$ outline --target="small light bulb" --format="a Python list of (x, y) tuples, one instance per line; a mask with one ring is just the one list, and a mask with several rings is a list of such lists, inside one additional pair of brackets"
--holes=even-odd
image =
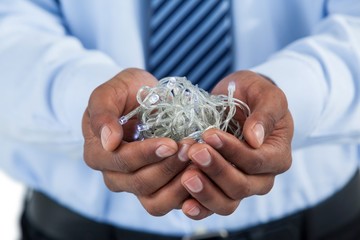
[(158, 94), (153, 93), (149, 98), (149, 100), (150, 104), (154, 104), (159, 101), (160, 98)]
[(140, 124), (137, 126), (137, 130), (140, 132), (149, 130), (149, 125), (145, 124)]
[(235, 90), (236, 85), (234, 81), (231, 81), (228, 86), (228, 91), (230, 92), (234, 92)]
[(122, 126), (123, 125), (127, 123), (128, 122), (128, 118), (126, 116), (122, 116), (121, 118), (120, 116), (119, 122)]
[(177, 81), (175, 77), (170, 77), (166, 86), (168, 87), (166, 88), (173, 89), (175, 87), (176, 83), (176, 81)]

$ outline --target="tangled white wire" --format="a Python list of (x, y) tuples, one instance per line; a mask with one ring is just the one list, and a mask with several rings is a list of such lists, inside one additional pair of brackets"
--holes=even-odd
[(168, 137), (176, 141), (186, 138), (191, 138), (197, 141), (202, 141), (201, 136), (204, 131), (210, 128), (216, 128), (230, 132), (235, 136), (240, 139), (242, 138), (242, 128), (239, 122), (233, 118), (236, 112), (236, 108), (241, 109), (245, 117), (249, 116), (250, 110), (247, 104), (233, 97), (235, 89), (235, 83), (231, 81), (228, 87), (228, 95), (211, 95), (204, 90), (194, 85), (184, 77), (169, 77), (161, 79), (155, 87), (142, 86), (137, 93), (137, 100), (140, 105), (126, 115), (120, 117), (119, 121), (121, 125), (125, 124), (127, 121), (136, 115), (139, 122), (137, 127), (138, 133), (138, 139), (143, 139), (161, 137)]

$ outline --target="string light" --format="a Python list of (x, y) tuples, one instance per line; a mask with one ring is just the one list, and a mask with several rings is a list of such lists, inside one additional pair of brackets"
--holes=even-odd
[(250, 110), (247, 104), (233, 96), (236, 88), (235, 82), (230, 82), (228, 88), (228, 95), (212, 95), (195, 85), (194, 85), (184, 77), (169, 77), (161, 79), (155, 87), (143, 86), (138, 90), (136, 98), (139, 106), (127, 114), (120, 117), (119, 122), (122, 125), (126, 124), (128, 120), (136, 116), (139, 122), (137, 126), (138, 136), (139, 140), (144, 139), (162, 137), (168, 137), (176, 141), (186, 138), (191, 138), (200, 142), (202, 141), (201, 136), (203, 132), (210, 128), (217, 128), (231, 133), (238, 138), (242, 139), (242, 129), (241, 124), (237, 120), (233, 118), (239, 108), (247, 118), (250, 114)]

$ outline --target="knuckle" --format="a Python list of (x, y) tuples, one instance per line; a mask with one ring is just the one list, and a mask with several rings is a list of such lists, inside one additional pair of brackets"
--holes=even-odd
[(124, 158), (119, 153), (115, 153), (113, 156), (113, 161), (115, 165), (115, 166), (119, 171), (123, 173), (127, 173), (131, 172), (131, 167), (129, 165), (128, 161)]
[(99, 113), (95, 113), (91, 116), (90, 121), (90, 123), (92, 131), (97, 135), (100, 136), (102, 127), (105, 125), (110, 123), (111, 121), (111, 120), (108, 115), (103, 114)]
[(173, 165), (170, 164), (169, 161), (164, 161), (164, 164), (162, 164), (161, 170), (164, 175), (167, 176), (174, 176), (176, 173), (176, 171)]
[(231, 193), (229, 197), (230, 197), (234, 200), (240, 200), (245, 198), (249, 196), (250, 196), (251, 191), (251, 187), (249, 181), (245, 179), (243, 180), (238, 182), (238, 187), (234, 189)]
[(84, 160), (87, 165), (88, 166), (93, 169), (96, 170), (100, 170), (98, 166), (97, 165), (95, 160), (89, 157), (84, 156)]
[(270, 192), (273, 187), (274, 183), (274, 181), (275, 177), (273, 176), (269, 176), (266, 180), (263, 186), (260, 190), (258, 194), (259, 195), (264, 195)]
[(131, 183), (131, 188), (134, 194), (140, 196), (145, 196), (149, 195), (153, 193), (153, 189), (143, 177), (138, 174), (134, 174)]
[(103, 125), (108, 123), (112, 121), (111, 117), (109, 115), (103, 114), (103, 111), (100, 112), (97, 105), (98, 105), (99, 101), (110, 103), (114, 102), (112, 98), (114, 90), (112, 89), (110, 84), (108, 84), (104, 83), (96, 88), (91, 94), (89, 98), (87, 110), (89, 115), (89, 122), (92, 129), (94, 133), (96, 133), (100, 131), (100, 129)]
[(103, 87), (102, 86), (101, 84), (100, 86), (96, 87), (92, 92), (90, 95), (89, 99), (89, 103), (91, 103), (96, 100), (99, 96), (99, 93)]
[(288, 108), (288, 104), (286, 96), (284, 92), (279, 88), (277, 88), (276, 96), (277, 96), (280, 102), (280, 105), (281, 109), (286, 109)]
[(141, 200), (141, 202), (143, 206), (150, 215), (155, 216), (163, 216), (169, 212), (170, 210), (165, 209), (162, 205), (163, 204), (159, 204), (158, 201), (156, 201), (152, 199), (151, 200), (147, 199), (148, 200)]
[(85, 143), (83, 155), (83, 158), (86, 164), (91, 168), (95, 170), (101, 170), (101, 169), (98, 165), (98, 164), (94, 155), (91, 151), (91, 145), (90, 147), (88, 143)]
[(261, 173), (262, 172), (262, 168), (265, 161), (265, 156), (261, 154), (258, 154), (256, 158), (252, 159), (251, 164), (245, 169), (246, 173), (251, 174)]
[(292, 158), (291, 151), (289, 151), (288, 156), (288, 157), (284, 159), (282, 168), (280, 173), (282, 173), (286, 171), (291, 167), (292, 163)]
[(282, 173), (286, 171), (290, 168), (292, 163), (292, 159), (291, 150), (287, 149), (284, 149), (286, 150), (282, 152), (286, 152), (285, 156), (280, 159), (278, 166), (275, 170), (275, 173), (278, 174)]
[(113, 192), (119, 192), (121, 191), (117, 185), (117, 183), (116, 185), (114, 179), (110, 174), (104, 173), (103, 172), (103, 176), (105, 184), (108, 189)]
[(223, 165), (216, 168), (210, 169), (212, 170), (211, 175), (211, 176), (216, 177), (218, 177), (224, 175), (226, 171), (225, 170), (226, 167), (234, 167), (230, 165), (232, 164), (230, 162), (229, 165), (225, 166), (227, 165)]
[(153, 216), (163, 216), (167, 213), (163, 213), (162, 211), (158, 211), (160, 210), (156, 207), (149, 207), (151, 208), (147, 207), (149, 208), (145, 208), (148, 213)]
[(149, 152), (150, 148), (148, 144), (142, 141), (143, 142), (139, 142), (138, 149), (137, 153), (139, 158), (140, 158), (144, 161), (142, 162), (151, 163), (155, 162), (154, 154)]
[(222, 207), (217, 210), (216, 213), (220, 215), (227, 216), (233, 213), (237, 208), (240, 202), (241, 201), (233, 201), (232, 203), (228, 204), (222, 204)]
[(94, 159), (92, 158), (92, 154), (88, 154), (90, 153), (88, 151), (84, 151), (84, 155), (83, 156), (84, 160), (87, 165), (88, 166), (93, 169), (97, 169)]

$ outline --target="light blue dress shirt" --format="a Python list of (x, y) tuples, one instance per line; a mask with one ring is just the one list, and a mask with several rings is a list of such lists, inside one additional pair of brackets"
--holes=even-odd
[(81, 119), (90, 94), (96, 86), (108, 80), (122, 69), (129, 67), (144, 68), (144, 8), (141, 0), (0, 0), (0, 165), (3, 170), (26, 185), (45, 192), (70, 208), (92, 219), (134, 229), (171, 234), (183, 234), (199, 231), (222, 229), (239, 229), (282, 217), (313, 205), (325, 199), (344, 186), (357, 168), (360, 156), (360, 0), (249, 0), (233, 1), (235, 52), (235, 70), (251, 69), (270, 77), (286, 93), (295, 124), (295, 134), (293, 144), (293, 164), (290, 170), (276, 178), (275, 186), (268, 195), (250, 197), (242, 201), (238, 209), (230, 216), (214, 215), (200, 221), (190, 220), (178, 209), (162, 217), (153, 217), (145, 211), (135, 196), (125, 193), (112, 193), (105, 186), (100, 172), (94, 171), (87, 167), (82, 158), (83, 139), (81, 132)]

